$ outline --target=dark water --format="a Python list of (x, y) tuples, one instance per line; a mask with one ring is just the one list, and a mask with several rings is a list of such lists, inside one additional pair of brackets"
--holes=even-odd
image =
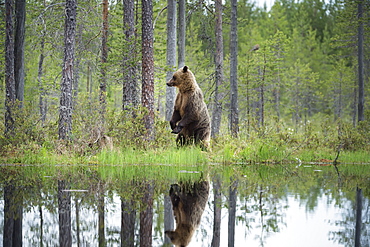
[(370, 206), (369, 201), (370, 175), (368, 167), (340, 167), (338, 174), (333, 167), (270, 167), (266, 166), (232, 167), (166, 167), (144, 166), (135, 168), (86, 166), (57, 167), (1, 166), (0, 232), (0, 246), (17, 246), (20, 242), (25, 246), (162, 246), (168, 239), (164, 232), (176, 229), (172, 206), (178, 212), (177, 219), (183, 217), (193, 228), (194, 234), (189, 237), (181, 230), (183, 238), (190, 242), (189, 246), (366, 246), (370, 246)]

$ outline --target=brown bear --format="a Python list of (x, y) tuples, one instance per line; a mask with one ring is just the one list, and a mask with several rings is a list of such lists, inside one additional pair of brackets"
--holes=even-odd
[(204, 149), (208, 149), (210, 138), (210, 119), (206, 104), (205, 104), (202, 91), (196, 81), (194, 74), (189, 70), (187, 66), (185, 66), (174, 73), (172, 79), (166, 84), (169, 86), (173, 86), (179, 89), (176, 99), (174, 109), (170, 123), (172, 133), (178, 134), (176, 141), (179, 146), (193, 144), (199, 144)]
[(188, 246), (196, 229), (197, 229), (200, 223), (202, 215), (208, 200), (209, 192), (209, 182), (200, 180), (193, 184), (189, 182), (180, 183), (180, 185), (176, 184), (171, 185), (170, 194), (174, 214), (176, 222), (176, 229), (173, 231), (165, 231), (166, 236), (170, 238), (171, 242), (177, 247), (183, 247)]

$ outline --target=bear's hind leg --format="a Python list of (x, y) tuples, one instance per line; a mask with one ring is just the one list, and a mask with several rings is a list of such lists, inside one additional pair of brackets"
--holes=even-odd
[(207, 151), (209, 147), (210, 135), (209, 131), (208, 131), (205, 129), (201, 129), (197, 131), (196, 131), (194, 135), (194, 140), (195, 144), (200, 146), (202, 150), (203, 151)]

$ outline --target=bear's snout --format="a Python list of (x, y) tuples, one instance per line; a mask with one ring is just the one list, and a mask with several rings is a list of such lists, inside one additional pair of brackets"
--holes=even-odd
[(170, 81), (166, 83), (168, 87), (169, 86), (171, 87), (174, 86), (174, 83), (170, 80)]

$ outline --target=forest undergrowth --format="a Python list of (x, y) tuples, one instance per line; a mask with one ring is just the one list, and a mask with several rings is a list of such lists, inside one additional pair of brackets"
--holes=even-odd
[[(211, 140), (211, 147), (206, 153), (195, 147), (176, 148), (176, 135), (171, 134), (168, 122), (158, 117), (155, 123), (155, 139), (149, 141), (144, 138), (145, 129), (141, 119), (145, 112), (135, 112), (135, 119), (125, 112), (108, 112), (103, 130), (99, 125), (94, 114), (82, 110), (75, 114), (73, 135), (69, 141), (57, 139), (57, 121), (41, 122), (36, 114), (25, 109), (18, 112), (17, 116), (23, 121), (15, 121), (22, 124), (17, 125), (12, 139), (6, 139), (4, 134), (0, 135), (0, 162), (4, 164), (110, 164), (118, 165), (123, 164), (179, 164), (194, 165), (202, 163), (219, 164), (268, 164), (312, 162), (323, 165), (331, 164), (336, 158), (338, 162), (346, 163), (365, 164), (370, 163), (370, 124), (366, 121), (362, 121), (355, 127), (350, 123), (339, 120), (335, 122), (318, 115), (315, 120), (303, 122), (295, 128), (282, 121), (273, 120), (267, 121), (263, 127), (259, 126), (252, 121), (241, 121), (239, 134), (237, 138), (231, 137), (225, 121), (218, 137)], [(4, 133), (4, 126), (0, 125), (0, 133)]]

